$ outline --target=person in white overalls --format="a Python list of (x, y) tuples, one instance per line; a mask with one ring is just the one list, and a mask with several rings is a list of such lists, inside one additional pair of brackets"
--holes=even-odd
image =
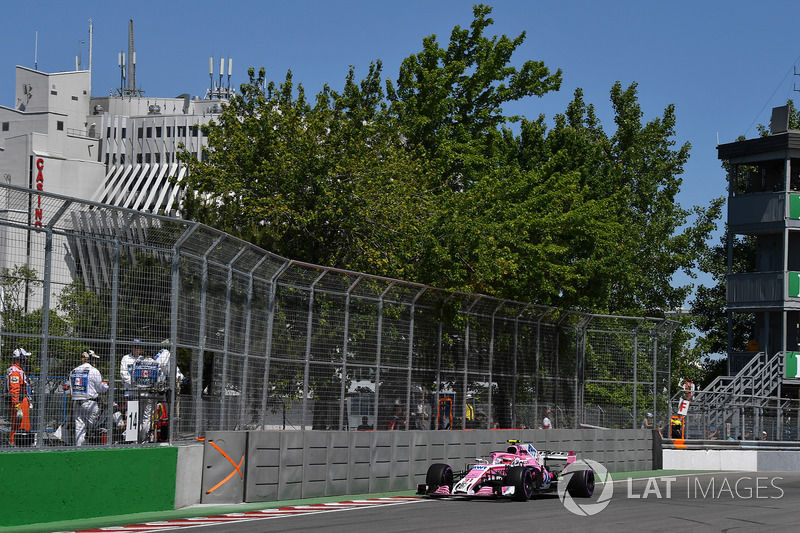
[(73, 412), (75, 427), (76, 446), (82, 446), (85, 442), (87, 430), (94, 428), (100, 416), (100, 409), (97, 402), (98, 394), (108, 390), (108, 385), (102, 378), (101, 373), (91, 364), (99, 360), (99, 356), (92, 350), (87, 350), (81, 354), (81, 364), (70, 372), (69, 382), (70, 391), (73, 402)]

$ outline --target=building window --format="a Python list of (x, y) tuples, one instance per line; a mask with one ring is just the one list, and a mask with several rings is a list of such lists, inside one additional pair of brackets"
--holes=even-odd
[(56, 90), (51, 90), (51, 93), (50, 94), (54, 96), (56, 96), (58, 94)]
[(162, 134), (162, 128), (160, 127), (156, 127), (155, 129), (157, 138), (161, 138)]
[(185, 137), (186, 135), (186, 126), (178, 126), (177, 129), (177, 137)]
[(77, 96), (73, 96), (70, 98), (74, 101), (78, 101), (78, 97)]
[(197, 125), (193, 125), (191, 128), (193, 137), (197, 137), (199, 129)]
[(2, 125), (2, 131), (9, 131), (9, 122), (3, 122)]
[(172, 137), (172, 127), (170, 126), (169, 125), (166, 129), (166, 137)]
[(141, 128), (138, 128), (137, 135), (138, 138), (141, 139), (143, 138), (143, 128), (139, 127)]
[(140, 152), (138, 155), (137, 153), (136, 160), (139, 165), (140, 164), (142, 163), (142, 155)]
[(121, 131), (121, 138), (124, 139), (126, 138), (126, 128), (122, 128)]
[(63, 131), (64, 129), (64, 122), (62, 121), (57, 121), (57, 130), (59, 131)]
[(151, 153), (146, 153), (145, 156), (145, 162), (146, 164), (150, 164), (151, 162)]

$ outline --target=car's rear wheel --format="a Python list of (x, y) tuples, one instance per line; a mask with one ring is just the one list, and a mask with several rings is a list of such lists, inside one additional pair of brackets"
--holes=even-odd
[(586, 469), (585, 470), (575, 471), (572, 475), (567, 486), (567, 490), (572, 497), (577, 497), (586, 498), (591, 497), (594, 491), (595, 482), (593, 469)]
[(521, 466), (516, 466), (508, 469), (506, 480), (506, 484), (514, 487), (514, 492), (513, 499), (517, 501), (527, 501), (532, 497), (534, 490), (534, 479), (532, 473), (528, 468)]
[(427, 491), (430, 493), (434, 492), (442, 486), (447, 486), (451, 491), (453, 484), (453, 472), (450, 466), (446, 464), (441, 464), (437, 463), (430, 466), (427, 472), (426, 479)]

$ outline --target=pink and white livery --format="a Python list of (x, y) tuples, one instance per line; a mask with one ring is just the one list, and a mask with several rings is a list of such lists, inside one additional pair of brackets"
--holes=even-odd
[(584, 464), (576, 463), (575, 452), (540, 452), (531, 444), (523, 443), (517, 440), (509, 440), (506, 451), (493, 452), (487, 457), (479, 458), (476, 463), (470, 464), (462, 471), (455, 473), (449, 465), (438, 463), (430, 466), (426, 476), (426, 483), (418, 485), (417, 493), (431, 497), (507, 497), (519, 501), (526, 501), (536, 494), (556, 491), (560, 480), (567, 483), (567, 490), (572, 497), (590, 497), (594, 491), (594, 472)]

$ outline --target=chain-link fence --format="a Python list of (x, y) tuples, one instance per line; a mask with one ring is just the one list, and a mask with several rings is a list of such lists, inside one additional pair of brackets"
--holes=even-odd
[[(637, 429), (648, 411), (665, 418), (669, 395), (671, 338), (677, 323), (669, 320), (591, 315), (471, 294), (443, 291), (428, 286), (296, 262), (271, 254), (207, 226), (3, 185), (0, 189), (0, 310), (0, 349), (6, 370), (18, 361), (30, 387), (14, 396), (7, 384), (0, 414), (0, 446), (22, 446), (109, 445), (192, 440), (210, 430), (280, 429), (285, 430), (371, 430), (539, 427), (547, 417), (556, 429), (586, 425)], [(109, 385), (93, 387), (80, 355), (90, 349), (99, 357), (87, 357)], [(15, 347), (31, 353), (29, 357), (13, 358)]]

